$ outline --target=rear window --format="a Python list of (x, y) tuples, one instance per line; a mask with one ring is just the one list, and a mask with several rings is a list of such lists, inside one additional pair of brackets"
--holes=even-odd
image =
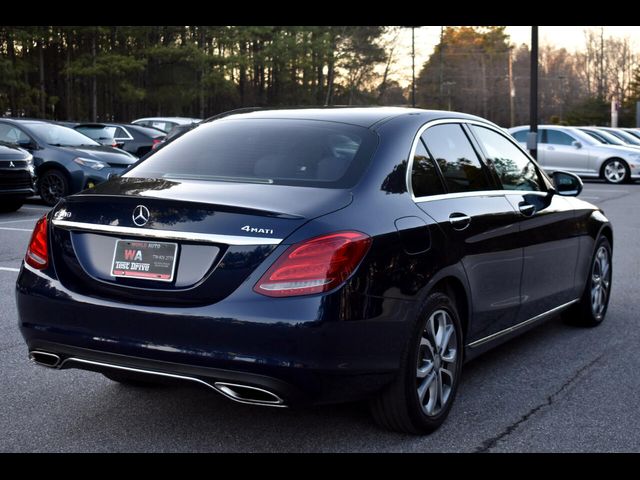
[(127, 177), (187, 179), (290, 185), (335, 188), (348, 188), (357, 182), (368, 163), (377, 144), (377, 136), (366, 128), (331, 122), (304, 120), (258, 119), (225, 119), (202, 125), (185, 134), (156, 152), (127, 173)]
[(115, 127), (88, 127), (80, 126), (75, 128), (79, 132), (95, 140), (110, 139), (115, 138)]

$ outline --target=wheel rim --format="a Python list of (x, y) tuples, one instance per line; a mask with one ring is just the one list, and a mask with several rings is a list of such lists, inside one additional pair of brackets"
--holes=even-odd
[(64, 196), (65, 185), (63, 179), (57, 175), (53, 174), (46, 174), (41, 180), (40, 193), (42, 198), (49, 203), (55, 203)]
[(625, 178), (626, 174), (626, 170), (625, 166), (621, 162), (617, 160), (613, 160), (605, 166), (604, 172), (606, 179), (613, 183), (619, 183)]
[(416, 380), (416, 388), (419, 401), (423, 412), (428, 416), (435, 416), (446, 406), (451, 396), (454, 385), (458, 358), (457, 351), (457, 337), (453, 321), (449, 313), (444, 310), (437, 310), (430, 315), (420, 339), (417, 363)]
[(608, 251), (604, 246), (600, 246), (596, 253), (592, 268), (591, 277), (591, 299), (592, 313), (597, 320), (601, 319), (608, 302), (608, 298), (610, 289), (611, 275), (611, 264)]

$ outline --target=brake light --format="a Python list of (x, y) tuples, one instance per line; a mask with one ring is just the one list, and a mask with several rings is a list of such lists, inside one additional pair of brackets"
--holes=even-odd
[(267, 296), (276, 297), (286, 297), (319, 293), (331, 290), (345, 281), (353, 272), (369, 249), (371, 242), (371, 238), (363, 233), (351, 231), (347, 231), (316, 237), (291, 246), (283, 253), (254, 286), (254, 291)]
[(38, 220), (33, 231), (25, 258), (26, 263), (36, 269), (40, 270), (45, 269), (48, 265), (48, 246), (47, 223), (46, 216), (44, 216)]
[(157, 148), (162, 141), (163, 140), (155, 138), (153, 139), (152, 140), (152, 150)]

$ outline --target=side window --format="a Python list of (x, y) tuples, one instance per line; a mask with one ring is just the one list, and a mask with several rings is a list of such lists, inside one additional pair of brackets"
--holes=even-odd
[(566, 145), (571, 146), (575, 139), (566, 133), (551, 129), (546, 129), (546, 141), (545, 143), (557, 145)]
[(420, 197), (445, 193), (444, 187), (440, 179), (436, 166), (426, 150), (421, 139), (418, 143), (414, 157), (411, 176), (412, 188), (415, 197)]
[(518, 142), (522, 143), (526, 143), (529, 131), (527, 130), (521, 130), (512, 134), (512, 135)]
[(495, 172), (503, 188), (507, 190), (543, 191), (542, 183), (534, 163), (511, 142), (503, 136), (489, 129), (473, 125), (471, 129), (487, 154), (487, 162)]
[(129, 139), (129, 135), (127, 135), (124, 129), (120, 127), (115, 127), (115, 129), (114, 138), (119, 140), (122, 139)]
[(489, 190), (493, 189), (469, 140), (459, 124), (444, 124), (434, 126), (426, 130), (422, 137), (428, 149), (439, 166), (444, 178), (449, 192), (459, 192)]
[(20, 141), (21, 142), (26, 142), (30, 141), (29, 137), (23, 132), (19, 129), (13, 126), (5, 124), (0, 124), (0, 140), (9, 143), (16, 144)]

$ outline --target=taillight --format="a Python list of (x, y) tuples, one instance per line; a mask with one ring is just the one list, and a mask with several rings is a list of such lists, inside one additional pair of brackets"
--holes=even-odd
[(283, 297), (321, 293), (332, 289), (344, 282), (353, 272), (369, 249), (372, 239), (364, 233), (349, 231), (335, 233), (313, 238), (291, 246), (282, 254), (255, 285), (254, 292), (273, 297)]
[(32, 234), (25, 258), (26, 263), (36, 269), (42, 270), (48, 266), (48, 249), (47, 226), (47, 221), (46, 216), (44, 216), (38, 220)]
[(153, 139), (152, 140), (152, 150), (157, 148), (162, 141), (163, 140), (155, 138)]

